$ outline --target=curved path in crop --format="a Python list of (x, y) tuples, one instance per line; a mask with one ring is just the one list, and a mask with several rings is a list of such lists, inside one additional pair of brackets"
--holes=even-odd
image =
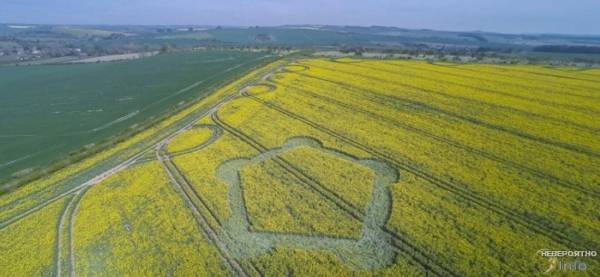
[[(458, 275), (448, 268), (435, 261), (435, 258), (426, 253), (406, 239), (386, 229), (384, 225), (383, 226), (370, 228), (373, 230), (381, 230), (385, 239), (393, 242), (391, 245), (395, 251), (426, 272), (431, 273), (437, 276), (454, 276)], [(279, 157), (274, 157), (273, 160), (287, 171), (297, 178), (300, 182), (319, 194), (325, 199), (331, 202), (354, 219), (361, 222), (365, 217), (365, 213), (320, 184), (287, 161)], [(259, 142), (221, 120), (216, 112), (211, 115), (212, 120), (219, 126), (258, 151), (263, 154), (271, 151)], [(319, 242), (323, 243), (323, 247), (330, 249), (336, 249), (339, 245), (327, 243), (327, 237), (321, 237)], [(253, 239), (266, 241), (273, 240), (279, 240), (264, 234), (262, 240), (257, 237)], [(284, 242), (293, 241), (291, 237), (282, 241)], [(309, 241), (305, 241), (305, 245), (312, 245)], [(384, 208), (381, 213), (389, 213)], [(246, 96), (250, 96), (246, 92), (242, 92)]]
[[(229, 266), (229, 268), (239, 276), (249, 276), (242, 266), (239, 261), (234, 258), (225, 244), (220, 238), (217, 231), (211, 227), (207, 220), (201, 213), (201, 209), (196, 202), (203, 202), (193, 193), (193, 189), (190, 184), (185, 181), (181, 173), (177, 170), (175, 165), (172, 163), (171, 158), (167, 151), (164, 148), (164, 144), (156, 148), (156, 156), (161, 165), (178, 192), (183, 196), (185, 201), (191, 209), (192, 213), (204, 235), (208, 239), (218, 248), (221, 259)], [(194, 201), (194, 197), (199, 200)]]
[[(228, 186), (228, 201), (232, 214), (225, 225), (225, 230), (235, 235), (234, 247), (237, 246), (237, 252), (246, 257), (251, 257), (270, 250), (276, 246), (292, 246), (305, 249), (322, 249), (326, 250), (351, 249), (352, 254), (342, 254), (343, 251), (337, 253), (344, 260), (352, 260), (357, 255), (361, 257), (362, 268), (367, 269), (371, 266), (385, 266), (394, 261), (393, 246), (388, 243), (388, 237), (383, 233), (381, 226), (385, 224), (391, 204), (391, 200), (386, 192), (386, 186), (398, 179), (395, 171), (383, 163), (378, 161), (366, 159), (357, 159), (335, 150), (323, 147), (318, 140), (308, 137), (294, 137), (288, 139), (282, 146), (261, 152), (254, 157), (230, 160), (223, 163), (216, 169), (215, 175)], [(362, 225), (360, 239), (339, 238), (318, 234), (279, 233), (264, 231), (251, 231), (249, 218), (246, 205), (242, 195), (242, 185), (239, 173), (244, 166), (265, 159), (271, 159), (288, 171), (304, 185), (314, 191), (326, 189), (320, 184), (318, 189), (305, 178), (305, 173), (295, 168), (290, 168), (291, 164), (279, 156), (280, 154), (297, 147), (310, 147), (316, 150), (343, 160), (358, 164), (373, 171), (376, 175), (373, 181), (373, 191), (365, 213), (353, 206), (354, 211), (345, 211), (349, 213), (360, 213), (360, 216), (349, 216)], [(332, 204), (339, 207), (342, 201), (344, 206), (351, 206), (348, 202), (341, 200), (331, 200), (332, 194), (324, 196)], [(366, 245), (378, 245), (377, 249), (364, 247)], [(253, 245), (253, 247), (240, 247), (240, 245)], [(339, 209), (344, 213), (344, 207)]]
[[(78, 210), (80, 202), (85, 194), (91, 187), (87, 187), (75, 193), (67, 203), (59, 218), (59, 224), (57, 228), (56, 247), (56, 253), (55, 276), (64, 276), (63, 272), (69, 272), (69, 276), (75, 276), (75, 260), (73, 238), (74, 238), (73, 229), (75, 216)], [(65, 246), (63, 244), (65, 235), (67, 238)], [(67, 253), (63, 253), (63, 249), (67, 249)], [(63, 230), (65, 224), (67, 224), (66, 230)]]
[(69, 238), (68, 246), (69, 256), (70, 276), (75, 276), (75, 271), (76, 265), (75, 260), (74, 241), (74, 237), (73, 228), (74, 230), (75, 217), (79, 208), (81, 201), (85, 194), (91, 187), (88, 187), (79, 192), (76, 196), (74, 207), (70, 215), (69, 220), (68, 230)]
[(211, 144), (219, 138), (223, 133), (222, 129), (217, 126), (213, 125), (205, 124), (192, 125), (188, 130), (195, 129), (208, 129), (212, 131), (211, 136), (207, 140), (203, 142), (199, 142), (199, 144), (195, 146), (188, 149), (180, 150), (182, 151), (169, 152), (169, 156), (172, 158), (176, 156), (187, 154), (201, 150), (207, 146)]
[(70, 210), (72, 205), (74, 201), (75, 196), (70, 196), (72, 197), (68, 200), (59, 217), (56, 236), (55, 249), (56, 256), (55, 257), (55, 276), (62, 276), (62, 254), (63, 256), (62, 250), (63, 238), (62, 231), (65, 219)]

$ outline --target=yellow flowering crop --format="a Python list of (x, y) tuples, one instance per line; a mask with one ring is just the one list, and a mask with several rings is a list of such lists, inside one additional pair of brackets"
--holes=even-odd
[(279, 233), (295, 233), (310, 234), (340, 237), (357, 237), (361, 227), (359, 222), (353, 220), (332, 204), (319, 197), (317, 193), (303, 186), (288, 173), (271, 160), (262, 161), (244, 167), (240, 173), (243, 193), (248, 212), (249, 219), (253, 227), (257, 230)]
[(135, 275), (169, 275), (186, 276), (198, 274), (203, 275), (228, 275), (222, 267), (216, 248), (208, 243), (207, 239), (203, 238), (190, 212), (186, 210), (184, 203), (170, 183), (156, 161), (135, 166), (104, 181), (88, 191), (80, 203), (74, 224), (74, 248), (76, 275), (85, 275), (107, 274), (112, 275), (130, 274)]
[[(54, 275), (59, 264), (62, 276), (72, 269), (77, 275), (276, 276), (437, 276), (533, 276), (545, 269), (535, 252), (540, 249), (597, 249), (599, 242), (600, 154), (600, 74), (598, 70), (519, 65), (456, 64), (401, 60), (342, 59), (305, 59), (276, 62), (222, 88), (202, 101), (112, 148), (0, 198), (0, 242), (4, 272), (10, 275)], [(105, 180), (59, 195), (69, 187), (67, 180), (107, 160), (123, 161), (144, 146), (159, 142), (158, 147), (147, 147), (138, 160)], [(588, 259), (588, 268), (600, 267), (598, 260)], [(186, 129), (172, 137), (167, 136), (185, 125)]]
[(204, 128), (193, 128), (182, 133), (174, 137), (170, 142), (168, 146), (168, 151), (173, 153), (186, 150), (203, 143), (210, 138), (213, 133), (210, 129)]

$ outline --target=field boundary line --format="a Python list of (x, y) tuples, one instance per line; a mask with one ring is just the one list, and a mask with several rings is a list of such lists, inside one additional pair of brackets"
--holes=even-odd
[[(269, 54), (261, 56), (253, 60), (258, 62), (247, 68), (247, 70), (237, 73), (226, 79), (212, 85), (206, 88), (208, 93), (192, 98), (189, 103), (176, 108), (172, 111), (166, 111), (166, 113), (159, 115), (159, 119), (148, 122), (143, 122), (143, 129), (139, 129), (133, 132), (129, 132), (126, 134), (120, 134), (117, 136), (119, 140), (111, 140), (111, 142), (118, 142), (126, 136), (125, 138), (136, 135), (159, 124), (161, 122), (173, 115), (178, 114), (182, 112), (203, 100), (207, 97), (215, 93), (221, 88), (234, 84), (248, 75), (250, 75), (257, 71), (264, 72), (266, 68), (270, 68), (270, 64), (281, 63), (282, 60), (288, 60), (285, 57)], [(56, 185), (65, 186), (64, 179), (73, 179), (88, 178), (82, 175), (89, 173), (93, 166), (78, 170), (68, 175), (62, 180), (56, 181), (46, 187), (44, 190)], [(123, 149), (104, 159), (100, 162), (105, 162), (113, 158), (122, 159), (119, 155), (124, 153), (128, 156), (127, 150), (131, 150), (144, 141), (144, 139), (127, 148)], [(77, 159), (78, 162), (114, 146), (103, 146), (100, 150)], [(43, 177), (39, 176), (24, 182), (18, 181), (16, 188), (18, 188), (25, 184), (38, 180)], [(193, 115), (194, 111), (185, 115), (183, 119), (169, 125), (162, 129), (167, 129)], [(73, 162), (61, 166), (56, 169), (51, 169), (50, 174), (77, 163)], [(164, 134), (159, 134), (155, 138), (149, 139), (159, 141)], [(39, 191), (30, 193), (33, 194), (38, 194)], [(244, 83), (248, 81), (243, 80), (239, 82)], [(228, 71), (234, 70), (229, 67)], [(4, 196), (6, 194), (1, 194), (0, 197)], [(29, 196), (19, 197), (26, 198)], [(154, 147), (150, 146), (147, 149)], [(17, 200), (10, 200), (13, 202)], [(134, 151), (128, 151), (131, 152), (138, 152)], [(244, 64), (252, 62), (250, 61)], [(16, 199), (20, 201), (22, 199)]]
[[(160, 144), (178, 134), (193, 125), (194, 125), (196, 120), (207, 115), (217, 107), (228, 101), (237, 97), (237, 93), (231, 93), (227, 94), (224, 94), (221, 98), (211, 105), (207, 107), (201, 107), (197, 110), (206, 110), (200, 114), (196, 115), (193, 113), (187, 116), (192, 117), (189, 123), (164, 136), (157, 142), (144, 148), (136, 154), (135, 154), (128, 159), (118, 165), (106, 170), (85, 182), (77, 186), (62, 193), (52, 197), (44, 202), (10, 218), (4, 221), (0, 222), (0, 230), (1, 230), (15, 222), (41, 209), (59, 199), (83, 188), (94, 185), (126, 168), (131, 165), (136, 163), (138, 159), (142, 157), (146, 151), (156, 148)], [(184, 120), (188, 117), (185, 117), (180, 120)], [(21, 197), (26, 199), (26, 196)]]
[(136, 161), (143, 153), (140, 153), (112, 168), (92, 178), (86, 182), (67, 191), (53, 197), (39, 205), (35, 206), (24, 212), (0, 223), (0, 230), (24, 218), (37, 211), (62, 198), (74, 192), (78, 191), (87, 187), (92, 186), (119, 172), (123, 170)]

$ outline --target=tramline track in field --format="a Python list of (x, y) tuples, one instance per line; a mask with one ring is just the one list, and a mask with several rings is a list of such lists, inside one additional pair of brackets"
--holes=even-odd
[[(486, 106), (491, 108), (504, 110), (511, 113), (518, 114), (525, 117), (535, 117), (541, 119), (571, 126), (582, 131), (591, 132), (597, 132), (596, 128), (575, 122), (532, 112), (518, 108), (480, 100), (451, 94), (439, 91), (428, 91), (428, 93), (457, 101), (468, 103), (468, 104), (478, 106)], [(301, 72), (293, 72), (293, 73), (302, 77), (332, 84), (344, 88), (349, 91), (358, 91), (362, 94), (366, 93), (384, 95), (379, 91), (364, 89), (359, 90), (358, 87), (352, 86), (342, 82), (312, 75)]]
[[(185, 202), (189, 205), (196, 220), (205, 237), (211, 241), (217, 248), (223, 261), (225, 261), (228, 266), (236, 275), (245, 277), (250, 276), (262, 276), (262, 274), (253, 264), (251, 267), (255, 275), (251, 275), (247, 270), (242, 267), (241, 262), (234, 258), (233, 257), (226, 245), (219, 237), (218, 233), (211, 225), (208, 219), (203, 214), (200, 210), (205, 209), (210, 211), (203, 200), (198, 195), (193, 188), (184, 178), (175, 166), (166, 152), (163, 145), (156, 148), (156, 155), (158, 160), (169, 177), (170, 181), (183, 196)], [(196, 203), (201, 203), (202, 208)]]
[[(385, 98), (389, 101), (399, 101), (412, 104), (431, 111), (437, 112), (462, 121), (489, 129), (505, 133), (538, 143), (547, 145), (590, 156), (596, 158), (600, 158), (600, 154), (593, 150), (583, 146), (570, 144), (534, 135), (511, 128), (490, 123), (474, 118), (431, 106), (421, 102), (415, 101), (398, 96), (384, 95), (379, 94), (379, 97)], [(379, 82), (389, 82), (386, 80), (380, 79), (370, 76), (351, 73), (345, 73), (348, 74), (352, 74), (373, 80)], [(425, 89), (414, 86), (411, 86), (403, 84), (398, 84), (401, 86), (408, 87), (428, 93), (437, 93), (434, 91)]]
[(415, 166), (408, 163), (397, 160), (389, 155), (381, 152), (327, 128), (300, 115), (288, 111), (272, 103), (267, 102), (251, 95), (246, 94), (249, 98), (261, 103), (265, 106), (304, 123), (312, 127), (360, 149), (401, 169), (410, 172), (419, 177), (426, 180), (437, 187), (484, 208), (510, 219), (515, 222), (539, 234), (547, 237), (557, 242), (578, 248), (585, 246), (596, 245), (590, 241), (574, 241), (568, 236), (559, 231), (548, 227), (536, 221), (533, 221), (516, 212), (501, 205), (490, 201), (471, 191), (464, 189), (465, 185), (461, 186), (455, 182), (446, 181), (421, 170)]
[[(364, 114), (374, 119), (392, 124), (395, 127), (427, 137), (466, 151), (478, 156), (489, 159), (522, 171), (528, 172), (536, 177), (550, 181), (585, 194), (591, 194), (595, 197), (600, 199), (600, 192), (583, 187), (547, 173), (497, 156), (493, 154), (447, 138), (436, 135), (423, 129), (417, 128), (401, 122), (394, 118), (372, 112), (359, 106), (343, 102), (333, 98), (315, 93), (307, 90), (278, 83), (276, 83), (290, 90), (294, 90), (337, 106), (345, 108), (358, 113)], [(360, 97), (376, 104), (385, 105), (385, 101), (365, 94)]]

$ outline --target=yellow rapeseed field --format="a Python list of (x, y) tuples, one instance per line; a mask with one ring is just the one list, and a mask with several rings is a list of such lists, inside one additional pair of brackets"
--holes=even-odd
[(249, 219), (253, 228), (257, 230), (273, 232), (296, 233), (343, 237), (359, 237), (360, 225), (348, 217), (333, 204), (319, 197), (317, 193), (301, 185), (287, 172), (272, 160), (267, 160), (246, 166), (240, 173), (243, 186), (244, 198), (248, 212)]
[(57, 230), (55, 222), (60, 215), (63, 205), (65, 201), (58, 201), (32, 216), (16, 222), (0, 231), (0, 248), (2, 259), (0, 259), (0, 266), (2, 269), (2, 275), (9, 276), (29, 276), (52, 275), (54, 271), (54, 256)]
[[(8, 275), (64, 275), (275, 276), (533, 276), (543, 273), (548, 263), (536, 253), (541, 249), (566, 250), (597, 250), (599, 246), (600, 172), (600, 73), (596, 70), (520, 65), (458, 64), (403, 60), (339, 59), (280, 60), (254, 72), (149, 129), (105, 151), (0, 198), (0, 242), (3, 268)], [(589, 269), (600, 267), (598, 259), (584, 259)], [(594, 270), (581, 272), (583, 276), (594, 276)]]
[(115, 275), (126, 273), (139, 276), (166, 275), (188, 276), (193, 275), (227, 275), (219, 258), (217, 249), (203, 237), (190, 212), (186, 209), (183, 201), (170, 185), (165, 173), (161, 169), (157, 161), (135, 166), (128, 170), (112, 176), (88, 191), (79, 204), (73, 231), (76, 275), (96, 275), (100, 274)]
[(209, 139), (213, 133), (210, 129), (204, 128), (195, 128), (182, 133), (178, 135), (172, 139), (168, 146), (168, 151), (172, 153), (178, 152), (186, 150), (203, 143)]
[(283, 153), (282, 157), (298, 167), (302, 171), (309, 175), (314, 177), (319, 180), (321, 184), (329, 190), (339, 194), (339, 196), (361, 210), (365, 211), (372, 193), (374, 173), (368, 169), (354, 163), (337, 158), (334, 156), (323, 153), (316, 149), (307, 147), (299, 147)]

